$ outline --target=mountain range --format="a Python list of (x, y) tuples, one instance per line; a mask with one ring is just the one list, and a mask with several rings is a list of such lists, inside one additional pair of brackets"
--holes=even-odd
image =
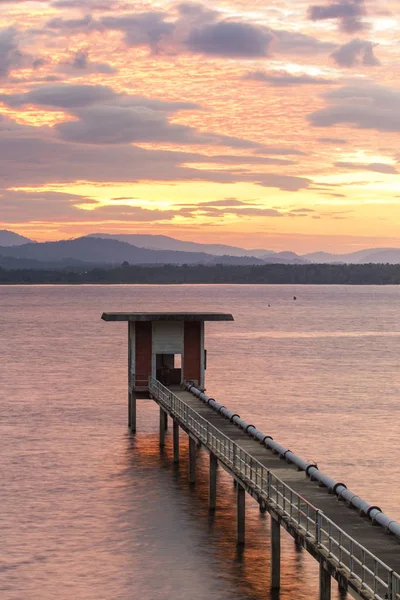
[(378, 263), (400, 264), (400, 248), (370, 248), (346, 254), (332, 254), (324, 252), (317, 252), (301, 255), (287, 251), (281, 252), (259, 249), (250, 250), (234, 246), (184, 241), (161, 235), (127, 234), (112, 234), (96, 233), (74, 239), (40, 243), (6, 230), (0, 230), (0, 267), (8, 269), (25, 268), (36, 268), (102, 266), (106, 265), (115, 266), (123, 263), (147, 265), (162, 264), (218, 264), (242, 265), (275, 263), (286, 264), (305, 264), (309, 263), (352, 264)]

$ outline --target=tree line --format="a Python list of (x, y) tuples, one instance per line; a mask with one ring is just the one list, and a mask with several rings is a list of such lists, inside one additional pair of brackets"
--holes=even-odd
[(204, 265), (170, 265), (138, 266), (126, 264), (113, 268), (89, 268), (31, 269), (0, 269), (0, 284), (200, 284), (324, 284), (347, 285), (396, 285), (400, 283), (400, 265), (384, 264), (303, 264), (276, 264), (239, 266), (218, 264), (210, 266)]

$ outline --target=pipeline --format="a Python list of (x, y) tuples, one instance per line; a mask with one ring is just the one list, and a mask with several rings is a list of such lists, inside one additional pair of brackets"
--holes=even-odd
[(286, 461), (293, 464), (300, 470), (305, 472), (310, 479), (327, 488), (330, 493), (334, 494), (340, 499), (345, 501), (349, 507), (357, 510), (359, 514), (368, 518), (375, 524), (379, 524), (387, 531), (400, 538), (400, 524), (389, 517), (378, 507), (370, 504), (348, 489), (344, 483), (336, 481), (320, 471), (314, 462), (306, 461), (274, 440), (271, 436), (265, 434), (258, 430), (255, 426), (244, 421), (238, 414), (234, 413), (208, 396), (203, 392), (197, 389), (192, 382), (187, 382), (184, 388), (232, 423)]

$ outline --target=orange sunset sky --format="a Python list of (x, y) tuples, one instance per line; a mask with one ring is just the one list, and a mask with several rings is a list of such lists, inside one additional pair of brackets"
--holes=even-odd
[(363, 248), (400, 246), (399, 132), (400, 126), (399, 0), (318, 0), (189, 2), (88, 0), (19, 1), (0, 0), (0, 150), (1, 154), (0, 229), (9, 229), (39, 241), (69, 238), (96, 232), (164, 234), (186, 240), (223, 243), (276, 250), (346, 252)]

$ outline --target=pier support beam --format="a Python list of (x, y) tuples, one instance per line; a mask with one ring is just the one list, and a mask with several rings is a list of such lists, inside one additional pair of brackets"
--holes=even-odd
[(218, 463), (217, 458), (212, 452), (210, 452), (209, 475), (209, 506), (210, 510), (215, 510), (216, 508), (217, 483), (217, 478), (216, 480), (217, 472), (217, 467)]
[(271, 590), (280, 590), (281, 557), (281, 527), (279, 522), (271, 514)]
[(323, 559), (319, 564), (319, 600), (331, 600), (331, 576), (325, 568)]
[(129, 392), (129, 402), (128, 419), (128, 423), (132, 433), (136, 433), (136, 396), (134, 392)]
[(159, 444), (162, 449), (165, 445), (165, 418), (166, 414), (164, 410), (160, 407), (160, 412), (159, 433)]
[(189, 436), (189, 483), (195, 483), (196, 477), (196, 443), (194, 439)]
[(245, 541), (245, 490), (238, 481), (237, 484), (237, 544), (238, 546), (244, 545)]
[(174, 418), (173, 423), (173, 461), (175, 464), (179, 463), (179, 425), (178, 423)]

